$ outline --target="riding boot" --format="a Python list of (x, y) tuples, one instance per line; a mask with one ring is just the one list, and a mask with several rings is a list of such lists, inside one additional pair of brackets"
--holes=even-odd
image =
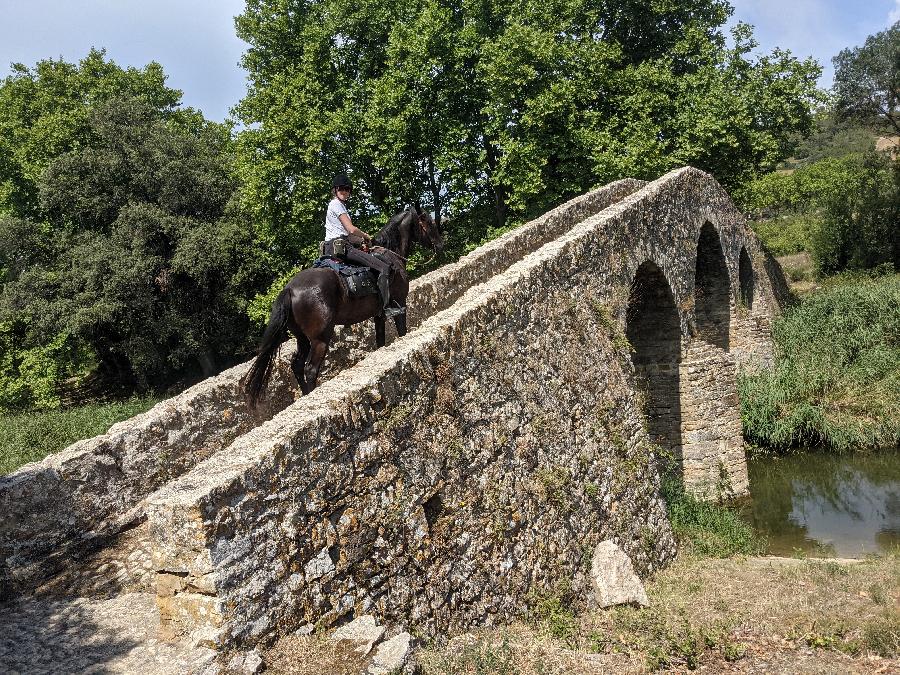
[(383, 305), (383, 309), (387, 309), (390, 302), (390, 274), (383, 271), (379, 273), (377, 280), (377, 286)]

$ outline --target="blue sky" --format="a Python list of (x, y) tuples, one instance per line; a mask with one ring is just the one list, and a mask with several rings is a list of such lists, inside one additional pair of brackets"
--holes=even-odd
[[(75, 62), (84, 56), (91, 46), (107, 48), (108, 56), (122, 66), (142, 66), (152, 60), (160, 62), (168, 76), (168, 85), (184, 91), (183, 103), (200, 109), (210, 119), (223, 120), (230, 109), (246, 92), (245, 74), (237, 64), (246, 45), (235, 36), (233, 17), (244, 9), (244, 0), (0, 0), (0, 78), (9, 74), (9, 63), (20, 62), (30, 66), (44, 58), (61, 58)], [(735, 7), (735, 19), (754, 24), (761, 51), (767, 52), (776, 47), (788, 49), (798, 57), (813, 56), (826, 68), (820, 85), (830, 86), (833, 75), (830, 58), (844, 47), (861, 44), (868, 35), (883, 30), (900, 18), (900, 0), (730, 0)]]

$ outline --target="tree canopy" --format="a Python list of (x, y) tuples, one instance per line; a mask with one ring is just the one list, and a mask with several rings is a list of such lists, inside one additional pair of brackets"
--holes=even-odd
[(730, 48), (720, 29), (732, 10), (725, 0), (693, 0), (689, 2), (617, 0), (393, 0), (384, 3), (365, 0), (251, 0), (237, 22), (238, 35), (251, 45), (242, 62), (249, 73), (249, 94), (235, 109), (248, 128), (239, 140), (239, 169), (246, 186), (245, 201), (286, 257), (311, 245), (318, 238), (329, 177), (338, 170), (348, 170), (360, 187), (362, 217), (379, 219), (407, 202), (418, 202), (453, 220), (450, 237), (473, 236), (459, 229), (473, 216), (481, 221), (481, 232), (525, 218), (598, 184), (624, 176), (651, 178), (686, 162), (710, 171), (729, 188), (772, 167), (790, 151), (797, 135), (809, 131), (819, 66), (779, 50), (755, 60), (749, 56), (755, 44), (749, 26), (739, 25)]
[(29, 67), (18, 63), (0, 87), (0, 405), (53, 405), (60, 381), (95, 371), (128, 389), (161, 389), (193, 369), (209, 374), (243, 353), (252, 341), (249, 316), (267, 303), (260, 291), (309, 256), (320, 238), (331, 175), (347, 171), (354, 180), (355, 221), (365, 227), (380, 226), (394, 210), (414, 203), (435, 211), (456, 253), (594, 186), (627, 176), (651, 179), (678, 165), (694, 164), (733, 188), (774, 167), (810, 128), (819, 66), (780, 50), (756, 58), (751, 28), (738, 24), (729, 41), (721, 30), (732, 9), (726, 0), (249, 0), (235, 27), (249, 47), (242, 61), (249, 75), (249, 93), (234, 109), (244, 126), (239, 133), (180, 105), (181, 92), (168, 87), (160, 64), (123, 69), (96, 49), (76, 64), (50, 59)]
[(106, 58), (104, 50), (93, 49), (77, 64), (51, 59), (39, 61), (32, 69), (20, 63), (12, 64), (12, 74), (0, 82), (0, 211), (21, 217), (35, 216), (40, 213), (36, 183), (51, 161), (61, 154), (88, 143), (89, 117), (95, 106), (111, 99), (140, 99), (162, 116), (183, 115), (192, 113), (176, 111), (182, 92), (165, 86), (165, 76), (160, 65), (154, 61), (142, 69), (120, 67)]
[[(181, 373), (195, 369), (210, 375), (246, 348), (249, 322), (245, 302), (267, 282), (255, 233), (238, 210), (234, 197), (237, 183), (232, 165), (233, 141), (229, 127), (205, 121), (195, 110), (177, 108), (180, 93), (165, 88), (161, 70), (151, 65), (143, 71), (123, 70), (96, 51), (78, 65), (42, 61), (33, 71), (23, 70), (0, 85), (0, 98), (7, 112), (28, 107), (31, 121), (3, 117), (6, 135), (41, 148), (41, 153), (7, 153), (6, 200), (0, 213), (0, 356), (0, 406), (27, 402), (53, 404), (52, 388), (67, 376), (95, 368), (112, 384), (143, 390), (165, 386)], [(59, 86), (63, 93), (40, 95), (41, 91)], [(94, 91), (85, 101), (72, 91)], [(120, 87), (136, 78), (142, 87)], [(60, 81), (52, 86), (44, 74), (48, 72)], [(53, 154), (46, 138), (58, 139)], [(78, 89), (83, 78), (91, 86)]]
[(863, 46), (844, 49), (833, 60), (835, 71), (834, 89), (838, 112), (845, 117), (859, 120), (900, 135), (900, 20), (888, 29), (868, 37)]

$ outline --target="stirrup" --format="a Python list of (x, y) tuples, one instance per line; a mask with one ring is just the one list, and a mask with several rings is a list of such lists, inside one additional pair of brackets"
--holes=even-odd
[(406, 307), (397, 305), (393, 307), (391, 306), (384, 308), (383, 311), (385, 318), (389, 318), (404, 314), (406, 313)]

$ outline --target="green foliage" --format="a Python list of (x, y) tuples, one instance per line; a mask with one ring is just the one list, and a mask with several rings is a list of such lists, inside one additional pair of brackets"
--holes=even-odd
[(755, 443), (782, 450), (802, 445), (823, 446), (839, 451), (858, 448), (895, 447), (900, 439), (900, 275), (871, 279), (859, 278), (843, 283), (832, 282), (830, 286), (806, 299), (779, 319), (773, 328), (776, 356), (774, 368), (754, 374), (744, 374), (738, 379), (744, 434)]
[(691, 552), (701, 557), (727, 557), (740, 554), (749, 555), (761, 553), (765, 544), (754, 531), (752, 527), (742, 520), (734, 509), (722, 504), (699, 500), (685, 491), (683, 484), (680, 480), (670, 477), (664, 481), (663, 490), (668, 508), (669, 518), (676, 536), (682, 545), (686, 545)]
[[(57, 62), (40, 62), (33, 72), (22, 68), (0, 86), (0, 120), (6, 139), (17, 138), (23, 143), (40, 143), (46, 152), (26, 165), (13, 158), (4, 163), (7, 202), (0, 206), (0, 277), (3, 283), (0, 316), (7, 339), (0, 346), (0, 408), (55, 405), (55, 391), (63, 379), (94, 368), (113, 386), (142, 390), (161, 389), (187, 372), (200, 371), (209, 376), (248, 349), (247, 301), (268, 281), (268, 254), (238, 205), (232, 161), (233, 143), (229, 126), (207, 122), (194, 111), (175, 108), (181, 93), (164, 88), (162, 71), (153, 63), (143, 71), (123, 70), (94, 50), (79, 66)], [(61, 124), (59, 144), (49, 147), (43, 136), (55, 124)], [(28, 108), (28, 118), (4, 117), (24, 106)]]
[(66, 373), (72, 361), (67, 336), (63, 334), (59, 334), (46, 344), (27, 349), (23, 349), (18, 346), (18, 337), (10, 323), (0, 323), (0, 410), (6, 410), (20, 408), (30, 405), (38, 409), (49, 409), (57, 407), (60, 401), (56, 386)]
[(157, 402), (153, 399), (134, 399), (124, 402), (105, 404), (93, 404), (77, 408), (42, 412), (31, 411), (26, 413), (0, 414), (0, 475), (10, 473), (26, 463), (38, 461), (48, 455), (59, 451), (80, 439), (92, 437), (106, 432), (111, 425), (145, 411)]
[(821, 216), (809, 213), (789, 213), (769, 219), (753, 222), (751, 226), (771, 253), (777, 256), (788, 255), (808, 251), (811, 246), (812, 232), (821, 225)]
[(554, 593), (536, 594), (531, 598), (531, 617), (553, 638), (572, 642), (577, 634), (578, 623), (574, 613), (569, 605), (571, 598), (571, 589), (566, 585)]
[(900, 166), (886, 157), (870, 152), (866, 155), (824, 159), (791, 172), (771, 173), (752, 182), (737, 196), (745, 208), (773, 216), (771, 220), (758, 223), (755, 227), (765, 243), (776, 253), (785, 254), (806, 250), (810, 252), (820, 274), (831, 274), (846, 269), (865, 269), (889, 262), (897, 263), (900, 255), (900, 234), (896, 225), (900, 220)]
[(56, 157), (89, 143), (91, 111), (98, 105), (114, 99), (138, 99), (167, 117), (191, 117), (197, 115), (191, 111), (176, 111), (182, 92), (165, 86), (165, 76), (160, 65), (154, 61), (142, 69), (131, 68), (123, 69), (105, 58), (105, 51), (93, 49), (78, 65), (51, 59), (40, 61), (32, 68), (19, 64), (12, 64), (12, 74), (0, 82), (0, 214), (5, 212), (21, 217), (36, 217), (40, 215), (38, 182), (44, 171)]
[(834, 91), (838, 110), (842, 116), (858, 120), (877, 128), (886, 129), (896, 134), (900, 134), (900, 49), (900, 20), (886, 30), (868, 37), (863, 47), (843, 49), (833, 60), (835, 71)]
[(330, 174), (347, 168), (359, 188), (353, 198), (361, 226), (379, 226), (390, 212), (418, 201), (441, 216), (450, 214), (448, 246), (458, 252), (591, 187), (624, 176), (651, 178), (685, 162), (713, 172), (727, 186), (734, 186), (783, 159), (801, 134), (809, 130), (818, 66), (781, 51), (751, 59), (754, 43), (748, 26), (736, 28), (737, 46), (727, 50), (721, 29), (731, 10), (724, 0), (661, 1), (605, 0), (512, 3), (508, 0), (469, 3), (456, 0), (396, 0), (386, 3), (315, 0), (301, 5), (280, 0), (251, 0), (237, 21), (238, 35), (251, 45), (244, 59), (251, 90), (236, 110), (248, 128), (239, 139), (239, 173), (247, 186), (243, 201), (263, 227), (284, 270), (294, 263), (297, 252), (319, 239)]
[(815, 131), (808, 137), (800, 141), (791, 158), (785, 164), (786, 168), (813, 163), (826, 158), (840, 158), (850, 155), (862, 155), (875, 149), (876, 134), (870, 129), (853, 120), (841, 120), (830, 110), (821, 110), (816, 115)]

